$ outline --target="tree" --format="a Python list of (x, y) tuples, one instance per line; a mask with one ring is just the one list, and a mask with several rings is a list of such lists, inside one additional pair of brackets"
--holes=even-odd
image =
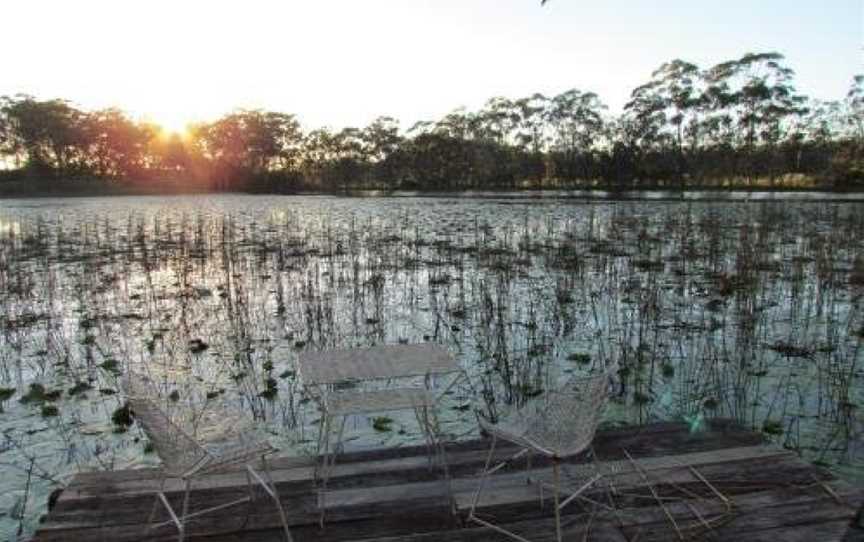
[(675, 59), (662, 65), (652, 73), (652, 81), (637, 89), (630, 104), (649, 122), (650, 132), (660, 144), (664, 144), (671, 141), (674, 145), (675, 161), (675, 174), (682, 189), (685, 185), (685, 179), (688, 172), (685, 148), (685, 138), (689, 140), (690, 154), (695, 153), (699, 144), (699, 106), (701, 102), (701, 94), (698, 84), (701, 79), (701, 72), (696, 65), (679, 59)]
[(531, 96), (517, 100), (514, 104), (518, 117), (516, 128), (516, 142), (522, 149), (535, 154), (539, 154), (544, 149), (546, 141), (545, 133), (545, 124), (548, 99), (540, 93), (536, 93)]
[[(791, 117), (806, 113), (805, 98), (797, 94), (793, 85), (794, 71), (782, 64), (784, 56), (775, 52), (762, 53), (749, 53), (736, 60), (721, 63), (710, 69), (707, 74), (715, 103), (731, 111), (731, 116), (744, 136), (743, 145), (751, 160), (751, 166), (748, 173), (753, 176), (756, 161), (752, 158), (757, 144), (762, 143), (770, 150), (783, 138), (784, 122)], [(773, 170), (771, 177), (773, 183)]]
[(14, 164), (16, 168), (20, 168), (22, 163), (23, 143), (16, 130), (12, 120), (9, 115), (8, 110), (13, 100), (6, 96), (0, 96), (0, 156), (5, 164)]
[(864, 75), (855, 75), (851, 86), (846, 96), (846, 107), (848, 112), (846, 118), (846, 124), (850, 128), (852, 136), (860, 147), (864, 142)]
[(147, 156), (149, 143), (155, 135), (155, 128), (144, 124), (136, 124), (118, 109), (111, 108), (83, 115), (82, 128), (86, 145), (86, 160), (90, 171), (98, 176), (115, 178), (139, 176), (146, 167)]
[(12, 99), (6, 99), (2, 108), (8, 135), (6, 137), (7, 145), (14, 144), (15, 152), (23, 155), (27, 167), (35, 172), (65, 175), (73, 172), (74, 160), (84, 142), (82, 127), (82, 113), (63, 100), (39, 101), (30, 96), (19, 96)]
[(580, 174), (585, 180), (590, 176), (586, 167), (578, 168), (577, 163), (579, 156), (590, 153), (595, 142), (601, 137), (604, 128), (603, 113), (606, 107), (594, 92), (583, 92), (577, 89), (570, 89), (552, 98), (545, 112), (544, 118), (552, 128), (552, 149), (562, 154), (567, 178), (573, 179)]
[(386, 186), (391, 187), (395, 185), (398, 166), (392, 158), (403, 143), (403, 139), (399, 134), (398, 122), (391, 117), (383, 116), (376, 119), (364, 129), (361, 135), (366, 150), (366, 154), (372, 163), (372, 169), (376, 181), (383, 182)]
[(297, 122), (292, 115), (256, 110), (241, 110), (230, 114), (212, 123), (195, 126), (192, 131), (193, 139), (203, 155), (212, 161), (213, 173), (217, 185), (225, 188), (244, 180), (268, 173), (275, 167), (293, 167), (299, 158), (302, 135)]
[(503, 97), (494, 97), (487, 101), (484, 107), (478, 114), (478, 120), (482, 137), (491, 139), (501, 145), (506, 145), (511, 143), (513, 138), (512, 136), (520, 121), (520, 114), (517, 105), (512, 101)]

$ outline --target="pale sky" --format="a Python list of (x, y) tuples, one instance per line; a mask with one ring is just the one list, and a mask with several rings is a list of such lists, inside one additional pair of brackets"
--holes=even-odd
[(147, 0), (9, 0), (0, 4), (0, 94), (29, 93), (41, 98), (63, 97), (87, 109), (117, 106), (138, 118), (147, 117), (175, 129), (188, 121), (213, 119), (237, 107), (269, 109), (297, 114), (305, 127), (363, 126), (380, 114), (400, 118), (404, 130), (418, 120), (439, 118), (460, 105), (476, 110), (491, 96), (522, 97), (539, 91), (550, 96), (572, 87), (597, 92), (614, 113), (620, 110), (632, 88), (648, 80), (653, 69), (676, 56), (704, 67), (748, 53), (775, 50), (786, 55), (788, 64), (797, 71), (798, 90), (816, 98), (837, 99), (844, 96), (854, 73), (862, 72), (864, 13), (861, 0), (551, 0), (541, 9), (539, 0)]

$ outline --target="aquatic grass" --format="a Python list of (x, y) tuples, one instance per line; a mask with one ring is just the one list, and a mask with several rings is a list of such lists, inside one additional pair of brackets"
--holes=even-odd
[[(123, 465), (139, 432), (115, 433), (113, 415), (124, 406), (119, 380), (128, 368), (146, 371), (158, 380), (168, 407), (230, 401), (285, 442), (308, 442), (317, 415), (296, 372), (296, 356), (305, 350), (433, 341), (446, 345), (463, 362), (470, 380), (447, 397), (445, 408), (467, 432), (476, 411), (491, 419), (574, 376), (614, 362), (621, 368), (614, 396), (616, 422), (633, 422), (730, 416), (756, 429), (780, 427), (767, 436), (817, 461), (859, 463), (862, 328), (860, 272), (864, 219), (858, 205), (810, 203), (652, 204), (648, 203), (505, 205), (493, 202), (383, 201), (321, 199), (252, 208), (138, 207), (22, 220), (20, 235), (0, 239), (0, 383), (15, 391), (7, 400), (7, 410), (39, 415), (42, 406), (54, 404), (63, 415), (44, 419), (51, 430), (20, 438), (22, 451), (47, 439), (73, 456), (70, 466), (36, 464), (45, 471)], [(378, 431), (371, 426), (363, 438), (374, 442)], [(414, 438), (391, 430), (387, 438)], [(23, 407), (9, 400), (26, 397)]]

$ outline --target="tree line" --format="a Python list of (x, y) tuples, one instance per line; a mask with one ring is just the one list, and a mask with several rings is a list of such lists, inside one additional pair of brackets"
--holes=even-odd
[(118, 109), (83, 111), (64, 99), (41, 100), (25, 95), (0, 97), (0, 164), (6, 165), (0, 179), (37, 178), (63, 183), (80, 177), (145, 183), (163, 181), (197, 183), (212, 190), (262, 190), (271, 191), (380, 189), (441, 190), (521, 188), (608, 188), (781, 187), (864, 188), (864, 76), (855, 76), (846, 97), (826, 102), (806, 97), (795, 90), (794, 73), (779, 53), (750, 53), (705, 69), (680, 59), (661, 64), (649, 80), (635, 89), (620, 115), (611, 115), (598, 95), (573, 88), (552, 97), (537, 93), (517, 100), (494, 96), (477, 112), (460, 108), (436, 120), (419, 122), (402, 132), (396, 119), (384, 116), (361, 128), (304, 130), (295, 115), (264, 110), (238, 110), (214, 121), (192, 125), (187, 134), (168, 134), (155, 124), (135, 121)]

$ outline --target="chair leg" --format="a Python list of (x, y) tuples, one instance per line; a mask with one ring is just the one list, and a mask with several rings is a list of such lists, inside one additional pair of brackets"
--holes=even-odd
[(244, 530), (248, 524), (249, 520), (251, 516), (255, 500), (253, 479), (248, 469), (245, 471), (245, 475), (247, 483), (247, 488), (248, 500), (246, 508), (247, 510), (246, 515), (240, 527), (240, 530)]
[(486, 481), (488, 477), (491, 463), (494, 453), (497, 441), (497, 437), (493, 433), (492, 441), (482, 473), (480, 482), (472, 500), (472, 504), (469, 510), (469, 520), (475, 519), (475, 510), (480, 498), (482, 492), (485, 487)]
[(183, 502), (179, 525), (178, 542), (182, 542), (185, 538), (186, 518), (188, 514), (189, 504), (191, 489), (191, 478), (185, 478), (185, 485)]
[(523, 448), (515, 454), (492, 467), (491, 466), (497, 441), (497, 437), (493, 433), (492, 438), (492, 443), (481, 475), (481, 479), (477, 489), (474, 494), (472, 502), (467, 520), (488, 528), (498, 533), (520, 542), (530, 542), (525, 538), (515, 533), (486, 521), (476, 516), (475, 512), (487, 480), (489, 476), (506, 466), (510, 461), (520, 458), (530, 452), (527, 448)]
[(153, 504), (151, 508), (151, 511), (148, 517), (148, 520), (145, 532), (145, 536), (149, 536), (150, 531), (153, 529), (153, 525), (157, 509), (160, 503), (160, 499), (159, 495), (164, 491), (165, 483), (166, 483), (166, 479), (163, 475), (158, 492), (154, 496)]
[(557, 542), (562, 542), (561, 524), (559, 502), (560, 480), (560, 468), (559, 459), (556, 457), (552, 459), (553, 467), (553, 489), (554, 509), (555, 517)]
[(321, 478), (323, 469), (326, 464), (327, 456), (329, 452), (329, 446), (331, 426), (331, 417), (325, 414), (321, 421), (321, 426), (319, 432), (319, 436), (317, 450), (317, 456), (321, 458), (321, 462), (316, 462), (315, 472), (314, 473), (315, 481), (318, 482)]
[[(444, 440), (439, 437), (439, 433), (440, 425), (435, 410), (424, 406), (421, 411), (415, 408), (415, 413), (426, 438), (427, 444), (427, 451), (429, 454), (430, 470), (435, 466), (441, 469), (446, 497), (453, 517), (457, 516), (456, 500), (453, 494), (452, 486), (446, 449)], [(433, 460), (436, 465), (433, 465)]]
[(343, 415), (339, 430), (337, 434), (336, 443), (333, 450), (329, 455), (325, 455), (325, 464), (323, 472), (323, 477), (319, 494), (320, 517), (319, 522), (321, 528), (323, 529), (325, 520), (326, 510), (326, 492), (330, 474), (332, 469), (335, 465), (336, 461), (336, 455), (341, 452), (342, 442), (345, 426), (347, 421), (348, 415)]
[(427, 406), (415, 406), (413, 409), (414, 415), (420, 429), (423, 434), (427, 452), (428, 467), (431, 471), (433, 467), (433, 457), (436, 453), (435, 444), (433, 437), (433, 431), (430, 425)]
[(266, 456), (262, 456), (261, 460), (265, 479), (271, 490), (270, 496), (272, 497), (277, 508), (286, 538), (286, 542), (294, 542), (289, 528), (286, 514), (275, 485), (275, 483), (272, 478), (271, 472), (267, 461)]

